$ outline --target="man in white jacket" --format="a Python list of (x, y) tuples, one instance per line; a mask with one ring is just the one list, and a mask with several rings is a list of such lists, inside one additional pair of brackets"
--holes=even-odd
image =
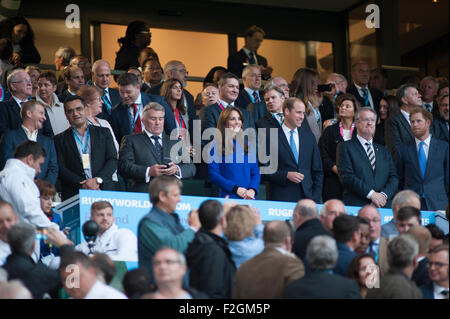
[(41, 172), (40, 167), (44, 161), (46, 156), (45, 150), (36, 142), (28, 140), (20, 144), (16, 149), (14, 153), (14, 158), (10, 159), (6, 162), (5, 168), (0, 173), (0, 198), (11, 204), (14, 210), (18, 215), (20, 220), (25, 221), (35, 226), (39, 229), (42, 228), (55, 227), (59, 229), (58, 225), (51, 222), (42, 210), (40, 203), (40, 195), (39, 190), (34, 181), (35, 176)]
[[(113, 215), (113, 206), (107, 201), (99, 201), (92, 204), (91, 209), (91, 220), (97, 222), (99, 229), (92, 252), (106, 253), (112, 260), (119, 261), (138, 261), (137, 252), (137, 239), (134, 233), (128, 229), (125, 228), (119, 229), (115, 222)], [(75, 247), (75, 249), (88, 255), (90, 252), (87, 242), (83, 242)]]

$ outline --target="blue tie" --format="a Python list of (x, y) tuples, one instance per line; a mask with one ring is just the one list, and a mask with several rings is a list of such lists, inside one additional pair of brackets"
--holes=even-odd
[(366, 88), (362, 88), (363, 93), (363, 97), (365, 101), (364, 102), (364, 106), (370, 106), (369, 99), (368, 89)]
[(296, 161), (298, 162), (298, 153), (297, 149), (293, 135), (295, 131), (293, 130), (291, 130), (290, 133), (290, 141), (289, 141), (292, 152)]
[(423, 148), (424, 143), (423, 141), (420, 143), (418, 155), (419, 164), (423, 179), (425, 176), (426, 166), (427, 160), (425, 154), (425, 152)]

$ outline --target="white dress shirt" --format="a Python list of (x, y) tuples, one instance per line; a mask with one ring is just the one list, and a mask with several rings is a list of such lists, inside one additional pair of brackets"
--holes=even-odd
[(447, 290), (448, 292), (449, 288), (445, 288), (441, 286), (440, 286), (433, 282), (433, 289), (434, 299), (446, 299), (443, 294), (440, 293), (445, 290)]
[(36, 130), (32, 132), (29, 131), (25, 126), (21, 125), (21, 127), (24, 131), (26, 135), (28, 140), (36, 142), (37, 140), (38, 130)]
[(98, 280), (97, 280), (83, 299), (127, 299), (127, 297), (121, 292), (111, 287), (104, 284)]
[[(290, 134), (291, 129), (289, 128), (284, 124), (283, 123), (282, 128), (284, 133), (286, 137), (289, 144), (290, 146), (290, 140), (291, 132)], [(297, 128), (295, 128), (294, 131), (293, 135), (294, 141), (296, 145), (296, 148), (299, 155), (299, 137)]]
[(407, 121), (410, 125), (411, 124), (410, 121), (410, 114), (402, 109), (400, 109), (401, 113)]
[(255, 103), (254, 98), (254, 93), (255, 91), (258, 96), (260, 100), (261, 101), (262, 101), (261, 97), (258, 91), (259, 90), (255, 90), (245, 87), (244, 89), (248, 94), (249, 95), (252, 102)]
[[(428, 138), (423, 141), (424, 143), (423, 147), (426, 158), (427, 159), (428, 159), (429, 147), (430, 147), (431, 135), (429, 135)], [(422, 141), (416, 138), (415, 139), (415, 140), (417, 152), (419, 152), (420, 144)]]
[[(100, 236), (97, 237), (94, 243), (93, 252), (104, 253), (110, 257), (113, 261), (128, 261), (133, 262), (138, 261), (137, 250), (137, 238), (133, 232), (126, 228), (119, 229), (117, 225), (114, 224)], [(87, 255), (90, 253), (86, 240), (75, 247), (74, 249), (82, 252)]]
[(63, 103), (59, 102), (58, 98), (54, 92), (53, 95), (53, 105), (46, 104), (37, 94), (36, 96), (36, 100), (42, 102), (44, 105), (48, 115), (52, 128), (54, 135), (56, 135), (64, 131), (69, 127), (69, 123), (66, 117)]
[(232, 103), (228, 104), (228, 103), (224, 101), (219, 98), (218, 100), (220, 105), (221, 104), (224, 108), (230, 107), (228, 106), (233, 106), (234, 108), (234, 100)]
[[(138, 108), (139, 113), (139, 117), (141, 121), (141, 127), (144, 128), (144, 125), (142, 121), (143, 117), (143, 110), (144, 106), (142, 103), (141, 94), (140, 92), (138, 97), (134, 102), (134, 104), (136, 104)], [(133, 105), (128, 108), (128, 111), (132, 120), (131, 125), (132, 123), (131, 127), (134, 128), (135, 123), (134, 106), (135, 105)]]
[(365, 88), (358, 86), (355, 82), (354, 84), (356, 88), (357, 88), (358, 92), (363, 99), (364, 97), (364, 92), (363, 90), (364, 88), (367, 89), (368, 95), (368, 100), (371, 108), (374, 109), (374, 103), (368, 86), (364, 87)]

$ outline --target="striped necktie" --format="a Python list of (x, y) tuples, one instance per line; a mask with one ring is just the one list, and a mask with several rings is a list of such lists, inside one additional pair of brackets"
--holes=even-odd
[(371, 166), (374, 171), (375, 169), (375, 154), (372, 148), (370, 143), (366, 142), (365, 144), (367, 148), (367, 150), (366, 150)]

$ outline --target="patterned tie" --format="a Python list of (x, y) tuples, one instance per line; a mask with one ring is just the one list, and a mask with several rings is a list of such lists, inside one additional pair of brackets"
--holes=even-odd
[(250, 58), (249, 61), (250, 64), (256, 64), (256, 62), (253, 52), (250, 52), (249, 55)]
[(281, 123), (285, 122), (284, 121), (284, 114), (281, 112), (276, 114), (279, 116)]
[(159, 141), (159, 136), (152, 135), (151, 137), (155, 142), (155, 148), (158, 158), (159, 156), (160, 163), (162, 163), (162, 146)]
[(111, 111), (112, 105), (109, 99), (108, 100), (107, 91), (105, 88), (104, 93), (102, 97), (102, 100), (106, 106), (107, 110), (108, 113), (111, 114)]
[(365, 144), (367, 148), (367, 150), (366, 150), (371, 166), (374, 171), (375, 169), (375, 153), (373, 151), (370, 143), (366, 142)]
[(296, 161), (298, 162), (298, 153), (294, 138), (293, 134), (296, 131), (292, 130), (290, 132), (290, 141), (289, 141), (292, 152)]
[(364, 106), (369, 106), (370, 108), (369, 97), (369, 93), (367, 88), (362, 88), (364, 101)]
[[(138, 104), (134, 103), (133, 105), (134, 109), (133, 115), (134, 127), (134, 133), (142, 133), (142, 125), (139, 112)], [(137, 118), (136, 120), (136, 116), (137, 114)]]
[(253, 94), (254, 102), (257, 103), (261, 102), (259, 96), (258, 92), (257, 91), (253, 91)]
[(419, 166), (421, 171), (422, 177), (423, 178), (425, 177), (426, 165), (427, 161), (425, 153), (423, 146), (424, 145), (424, 141), (422, 141), (419, 146), (418, 158), (419, 162)]
[(427, 111), (432, 112), (432, 105), (430, 104), (425, 104), (425, 107)]

